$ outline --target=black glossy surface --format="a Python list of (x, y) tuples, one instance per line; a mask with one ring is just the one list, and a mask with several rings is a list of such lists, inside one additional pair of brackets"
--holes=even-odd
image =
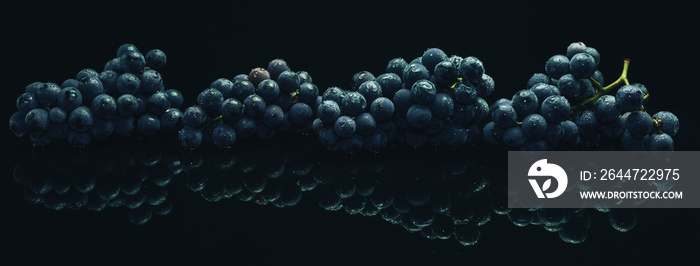
[[(236, 4), (195, 2), (169, 6), (120, 2), (118, 7), (55, 4), (43, 5), (20, 3), (18, 8), (3, 10), (2, 22), (4, 35), (3, 113), (8, 118), (14, 110), (14, 101), (28, 83), (35, 81), (60, 82), (87, 67), (100, 69), (122, 43), (129, 42), (144, 50), (159, 48), (167, 54), (168, 62), (162, 72), (166, 86), (183, 91), (186, 106), (192, 105), (197, 94), (218, 77), (231, 77), (283, 57), (294, 70), (307, 70), (321, 90), (331, 86), (349, 87), (353, 73), (363, 70), (383, 74), (386, 63), (395, 56), (411, 59), (436, 46), (450, 54), (479, 57), (496, 83), (496, 92), (486, 100), (490, 103), (523, 88), (531, 73), (542, 72), (545, 60), (552, 55), (563, 52), (571, 41), (582, 41), (601, 52), (601, 70), (608, 82), (618, 77), (623, 58), (631, 58), (629, 79), (646, 84), (651, 92), (650, 110), (674, 110), (682, 123), (676, 142), (677, 150), (698, 150), (697, 127), (697, 89), (692, 65), (694, 18), (686, 15), (691, 7), (627, 3), (610, 4), (589, 2), (564, 5), (558, 2), (506, 3), (475, 2), (455, 4), (427, 3), (423, 6), (350, 2), (346, 3), (300, 4), (290, 1), (279, 4), (252, 1)], [(97, 212), (84, 210), (52, 210), (23, 200), (25, 187), (14, 180), (13, 171), (18, 163), (32, 163), (32, 148), (28, 138), (16, 138), (6, 129), (3, 140), (3, 194), (5, 257), (31, 264), (54, 263), (136, 265), (210, 264), (279, 265), (284, 263), (396, 265), (492, 263), (643, 264), (685, 264), (687, 259), (698, 260), (698, 209), (637, 210), (637, 226), (624, 234), (611, 228), (604, 213), (591, 212), (592, 226), (586, 242), (574, 245), (563, 242), (556, 233), (547, 232), (539, 226), (516, 227), (504, 216), (491, 212), (491, 219), (482, 229), (477, 245), (465, 247), (453, 240), (430, 240), (378, 218), (322, 210), (316, 201), (318, 189), (302, 193), (301, 202), (289, 207), (263, 206), (233, 198), (210, 202), (189, 187), (186, 173), (177, 175), (165, 186), (174, 209), (167, 215), (156, 216), (142, 226), (130, 223), (125, 206)], [(505, 169), (504, 151), (493, 151), (486, 146), (482, 165), (494, 170)], [(103, 145), (131, 154), (138, 153), (142, 144), (136, 141), (121, 145)], [(154, 144), (155, 148), (179, 152), (173, 139), (164, 139)], [(407, 151), (398, 158), (430, 158), (426, 153)], [(342, 157), (321, 156), (320, 162), (343, 165)], [(253, 141), (235, 152), (255, 151)], [(456, 156), (474, 155), (477, 149), (458, 152)], [(198, 174), (206, 175), (210, 171), (202, 168)]]

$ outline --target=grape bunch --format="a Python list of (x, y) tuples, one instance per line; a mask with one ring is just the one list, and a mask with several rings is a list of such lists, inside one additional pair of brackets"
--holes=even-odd
[(365, 150), (371, 153), (379, 153), (395, 141), (416, 148), (429, 145), (440, 147), (458, 148), (475, 142), (480, 132), (477, 124), (488, 116), (488, 104), (483, 98), (489, 96), (494, 90), (495, 84), (492, 78), (486, 74), (483, 64), (478, 58), (471, 56), (465, 58), (455, 55), (448, 57), (446, 53), (438, 48), (430, 48), (409, 63), (402, 58), (395, 58), (389, 61), (386, 67), (386, 72), (375, 77), (370, 71), (360, 71), (354, 75), (349, 89), (345, 90), (338, 87), (330, 87), (324, 91), (313, 124), (313, 129), (324, 146), (330, 150), (337, 150), (352, 154)]
[(166, 56), (163, 51), (156, 49), (151, 50), (144, 55), (135, 45), (126, 43), (117, 49), (116, 57), (106, 63), (101, 73), (90, 68), (80, 69), (75, 78), (68, 78), (60, 84), (49, 82), (34, 82), (28, 85), (23, 93), (16, 100), (17, 111), (11, 116), (9, 124), (11, 131), (17, 136), (29, 135), (32, 142), (36, 145), (44, 145), (54, 142), (66, 142), (75, 147), (84, 147), (94, 140), (106, 140), (113, 136), (122, 137), (137, 135), (152, 140), (159, 132), (166, 131), (177, 132), (177, 122), (182, 113), (178, 108), (182, 105), (183, 99), (182, 94), (176, 89), (165, 89), (162, 76), (158, 71), (166, 64)]
[(621, 76), (611, 84), (603, 86), (603, 74), (596, 68), (600, 61), (600, 55), (596, 49), (588, 46), (581, 42), (573, 42), (566, 48), (566, 55), (558, 54), (551, 57), (545, 62), (545, 73), (534, 73), (527, 83), (527, 88), (516, 92), (511, 99), (501, 98), (491, 105), (490, 112), (492, 120), (483, 127), (484, 139), (494, 144), (501, 145), (514, 150), (638, 150), (668, 151), (674, 150), (673, 136), (678, 134), (679, 120), (672, 112), (662, 111), (650, 115), (646, 106), (649, 94), (645, 85), (638, 83), (630, 83), (626, 76), (630, 60), (625, 60)]
[(181, 117), (182, 128), (179, 132), (179, 142), (181, 147), (188, 149), (194, 149), (202, 145), (203, 140), (209, 141), (219, 148), (230, 148), (240, 138), (246, 139), (253, 137), (268, 139), (273, 137), (279, 132), (287, 132), (292, 131), (301, 134), (310, 134), (312, 121), (319, 96), (318, 87), (313, 83), (310, 75), (305, 71), (292, 71), (283, 59), (274, 59), (268, 63), (267, 68), (259, 67), (253, 68), (249, 74), (238, 74), (233, 79), (219, 78), (210, 84), (209, 88), (202, 90), (197, 97), (197, 104), (187, 107)]

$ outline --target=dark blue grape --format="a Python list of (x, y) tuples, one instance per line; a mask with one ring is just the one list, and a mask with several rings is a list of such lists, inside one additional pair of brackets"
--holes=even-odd
[(581, 138), (587, 140), (595, 139), (598, 135), (599, 127), (600, 129), (600, 124), (593, 111), (587, 110), (582, 111), (584, 112), (579, 113), (576, 117), (574, 121), (578, 127)]
[(356, 129), (356, 125), (355, 121), (350, 117), (345, 115), (340, 117), (336, 120), (334, 124), (334, 128), (336, 135), (337, 135), (342, 138), (348, 138), (350, 137), (355, 133)]
[(97, 118), (106, 119), (110, 119), (114, 117), (117, 113), (117, 103), (115, 99), (111, 96), (107, 94), (101, 94), (94, 98), (91, 104), (91, 109), (93, 113)]
[(27, 113), (33, 109), (37, 108), (39, 105), (39, 103), (35, 95), (32, 93), (25, 92), (18, 97), (16, 101), (16, 106), (19, 112)]
[[(600, 54), (595, 48), (591, 47), (587, 47), (584, 52), (587, 53), (593, 57), (596, 65), (599, 65), (600, 61)], [(602, 85), (602, 81), (598, 81), (601, 83)]]
[(176, 132), (183, 127), (182, 118), (185, 114), (180, 110), (176, 108), (169, 108), (160, 116), (161, 126), (165, 131), (170, 132)]
[(547, 131), (543, 139), (544, 139), (547, 144), (552, 147), (556, 147), (559, 146), (560, 141), (564, 138), (565, 134), (565, 131), (561, 123), (548, 123), (547, 127)]
[(157, 134), (160, 130), (161, 124), (159, 118), (152, 114), (145, 114), (140, 116), (137, 122), (137, 127), (140, 133), (150, 139), (154, 139)]
[(449, 62), (447, 54), (445, 52), (438, 48), (428, 48), (423, 54), (421, 58), (421, 62), (427, 69), (431, 70), (435, 69), (436, 65), (437, 65), (442, 62), (445, 61)]
[(535, 93), (528, 89), (520, 91), (513, 95), (511, 100), (511, 104), (520, 118), (524, 117), (535, 112), (539, 106), (538, 98)]
[(573, 121), (567, 120), (560, 123), (564, 131), (564, 134), (561, 140), (560, 145), (560, 146), (569, 147), (574, 147), (578, 145), (579, 139), (579, 132), (578, 125), (576, 125)]
[(595, 106), (595, 112), (596, 116), (600, 121), (601, 123), (605, 123), (610, 122), (617, 119), (620, 115), (620, 111), (616, 102), (614, 96), (608, 95), (603, 95), (596, 101)]
[(134, 115), (138, 111), (139, 107), (138, 99), (134, 96), (130, 94), (122, 94), (122, 95), (118, 97), (116, 101), (117, 105), (117, 112), (122, 115), (125, 116), (130, 116)]
[[(545, 71), (548, 76), (554, 79), (558, 79), (570, 72), (570, 59), (563, 55), (554, 55), (548, 59), (545, 65)], [(561, 91), (561, 86), (560, 89)]]
[(199, 106), (195, 105), (187, 108), (183, 114), (182, 120), (185, 127), (199, 128), (199, 127), (203, 126), (206, 121), (207, 117), (206, 111)]
[(329, 100), (334, 101), (340, 104), (346, 93), (346, 92), (341, 89), (338, 87), (328, 87), (324, 92), (322, 96), (324, 101)]
[(403, 71), (408, 65), (408, 63), (402, 58), (395, 58), (391, 60), (387, 63), (386, 69), (385, 69), (387, 73), (393, 73), (399, 76), (403, 76)]
[(382, 88), (378, 82), (374, 80), (370, 80), (372, 81), (366, 81), (361, 84), (358, 88), (358, 92), (364, 96), (367, 102), (371, 103), (373, 101), (377, 98), (383, 96), (383, 93)]
[(152, 69), (157, 70), (165, 66), (165, 65), (167, 61), (167, 57), (165, 53), (161, 50), (159, 49), (153, 49), (148, 52), (147, 53), (145, 58), (147, 66)]
[(539, 82), (541, 83), (537, 83), (530, 87), (530, 90), (536, 95), (538, 100), (541, 105), (543, 101), (550, 96), (555, 95), (561, 95), (560, 91), (559, 90), (556, 86), (545, 83)]
[(674, 142), (671, 136), (665, 133), (654, 133), (649, 136), (647, 140), (646, 146), (647, 150), (652, 151), (674, 151)]
[(116, 85), (118, 92), (122, 94), (135, 94), (140, 91), (141, 81), (137, 76), (131, 73), (123, 73), (118, 77)]
[(475, 120), (476, 122), (480, 122), (484, 121), (489, 114), (489, 112), (490, 108), (488, 104), (483, 98), (479, 97), (478, 96), (474, 104)]
[(45, 109), (36, 108), (31, 110), (27, 112), (24, 118), (24, 128), (30, 132), (43, 132), (47, 130), (49, 126), (50, 122), (49, 120), (48, 113)]
[(339, 138), (337, 134), (335, 133), (334, 126), (330, 126), (328, 127), (322, 127), (319, 131), (318, 135), (321, 143), (324, 147), (328, 148), (332, 148), (337, 142)]
[(271, 129), (273, 129), (279, 126), (282, 122), (284, 118), (284, 112), (279, 106), (271, 104), (266, 106), (261, 118), (264, 125), (270, 128)]
[(543, 138), (547, 132), (548, 126), (546, 119), (542, 115), (538, 114), (531, 114), (523, 119), (522, 124), (522, 129), (523, 133), (528, 139), (535, 140), (539, 140)]
[(415, 104), (415, 103), (412, 98), (412, 93), (410, 89), (403, 88), (396, 92), (394, 96), (393, 97), (393, 101), (395, 105), (395, 106), (398, 110), (406, 112), (409, 108)]
[(624, 85), (618, 89), (615, 97), (619, 108), (622, 113), (636, 111), (640, 110), (644, 101), (644, 94), (642, 90), (638, 86), (632, 85)]
[(594, 58), (590, 54), (583, 52), (576, 54), (570, 59), (570, 70), (572, 75), (576, 78), (590, 78), (594, 73), (596, 69), (596, 63)]
[(113, 95), (117, 94), (118, 90), (117, 89), (117, 82), (119, 75), (118, 73), (112, 70), (105, 70), (99, 74), (99, 78), (103, 85), (104, 93), (108, 94)]
[(363, 137), (356, 133), (349, 136), (351, 137), (339, 139), (337, 146), (345, 153), (353, 155), (358, 153), (362, 150), (363, 144)]
[(369, 113), (365, 112), (356, 117), (355, 116), (356, 131), (360, 136), (365, 137), (369, 136), (370, 135), (375, 131), (377, 127), (375, 118)]
[(203, 133), (197, 128), (192, 127), (188, 126), (184, 126), (180, 131), (178, 135), (179, 140), (181, 148), (189, 149), (193, 149), (198, 147), (201, 145), (203, 137)]
[(402, 79), (406, 88), (411, 88), (415, 82), (421, 80), (425, 80), (429, 79), (429, 72), (424, 65), (415, 63), (411, 63), (403, 70), (402, 75)]
[(569, 98), (575, 98), (580, 95), (582, 90), (582, 85), (580, 81), (570, 74), (565, 74), (559, 78), (556, 85), (560, 92), (562, 96)]
[(302, 85), (301, 79), (297, 73), (293, 71), (289, 70), (284, 70), (286, 71), (281, 72), (276, 79), (278, 85), (281, 92), (286, 93), (291, 93), (299, 90), (301, 83)]
[(241, 101), (243, 101), (249, 96), (255, 93), (256, 88), (255, 87), (250, 81), (246, 80), (238, 80), (234, 82), (232, 92), (232, 96), (236, 98)]
[(494, 92), (495, 88), (495, 83), (492, 77), (486, 74), (483, 74), (480, 80), (479, 80), (475, 83), (477, 92), (479, 97), (487, 97), (491, 95)]
[(580, 53), (584, 53), (587, 47), (583, 42), (573, 42), (567, 46), (566, 53), (567, 58), (572, 59), (576, 54)]
[(169, 89), (164, 91), (172, 108), (181, 108), (184, 101), (183, 95), (178, 90), (174, 89)]
[(235, 143), (236, 139), (236, 133), (235, 129), (231, 126), (227, 124), (221, 124), (216, 127), (212, 132), (212, 141), (214, 145), (220, 148), (230, 148)]
[(425, 105), (419, 104), (415, 104), (409, 108), (406, 114), (406, 118), (410, 127), (416, 129), (424, 129), (429, 126), (432, 119), (432, 113), (430, 110), (430, 108)]
[(330, 100), (324, 100), (319, 106), (317, 110), (317, 115), (321, 122), (326, 125), (335, 123), (335, 121), (341, 116), (341, 111), (340, 107), (337, 102)]
[(128, 52), (122, 56), (124, 64), (126, 68), (125, 70), (132, 73), (140, 73), (144, 68), (146, 64), (146, 61), (144, 55), (139, 52)]
[(438, 93), (430, 106), (430, 109), (433, 115), (440, 118), (444, 118), (449, 117), (453, 115), (455, 106), (454, 101), (451, 96), (445, 93)]
[(99, 73), (95, 70), (91, 68), (87, 68), (80, 70), (76, 75), (76, 80), (82, 80), (88, 78), (97, 78), (99, 77)]
[(503, 136), (503, 140), (502, 140), (505, 145), (511, 148), (518, 148), (522, 146), (526, 140), (521, 127), (511, 127), (504, 132)]
[(49, 110), (48, 115), (49, 121), (53, 124), (62, 124), (66, 122), (67, 120), (68, 114), (66, 111), (59, 107), (54, 107)]
[(88, 131), (94, 122), (94, 117), (92, 112), (89, 107), (83, 106), (79, 106), (71, 111), (68, 118), (68, 123), (73, 131), (81, 133)]
[(517, 121), (517, 114), (515, 110), (511, 104), (504, 104), (497, 105), (492, 112), (492, 120), (495, 124), (497, 126), (501, 128), (507, 128), (511, 127), (515, 125)]
[(43, 106), (52, 107), (56, 105), (57, 98), (61, 91), (61, 89), (56, 83), (48, 82), (39, 87), (35, 94), (39, 104)]
[(431, 82), (427, 80), (417, 80), (411, 87), (411, 97), (413, 102), (424, 105), (427, 105), (433, 102), (436, 96), (437, 92), (435, 85)]
[(278, 84), (274, 80), (270, 79), (265, 79), (267, 80), (262, 80), (258, 85), (256, 91), (256, 93), (266, 101), (269, 102), (273, 102), (278, 96), (280, 92), (280, 90)]
[(312, 83), (308, 83), (306, 82), (301, 84), (298, 90), (298, 98), (299, 102), (302, 102), (311, 105), (315, 103), (319, 95), (319, 90), (317, 86)]
[(233, 97), (233, 81), (230, 80), (225, 78), (219, 78), (210, 84), (210, 88), (213, 88), (218, 90), (221, 92), (225, 99)]
[(550, 84), (551, 86), (551, 81), (550, 77), (543, 73), (534, 73), (528, 80), (527, 85), (526, 83), (526, 88), (530, 88), (530, 89), (534, 86), (539, 83)]
[(79, 84), (78, 84), (77, 88), (80, 92), (85, 102), (90, 102), (98, 95), (104, 93), (104, 88), (101, 82), (98, 77), (86, 77), (79, 80)]
[(661, 131), (671, 137), (673, 137), (678, 133), (679, 129), (679, 121), (676, 115), (668, 111), (661, 111), (654, 114), (651, 118), (661, 121)]
[(263, 114), (265, 110), (266, 106), (266, 103), (264, 99), (260, 96), (256, 94), (253, 94), (249, 96), (244, 100), (244, 108), (245, 114), (253, 118), (260, 118)]
[(367, 81), (373, 81), (375, 80), (375, 76), (371, 73), (368, 71), (360, 71), (353, 75), (352, 81), (351, 84), (351, 90), (354, 91), (358, 91), (361, 84)]
[(367, 102), (363, 95), (355, 91), (351, 91), (345, 95), (340, 103), (341, 109), (345, 115), (353, 117), (358, 115), (365, 111), (365, 109), (367, 106)]
[(475, 110), (476, 109), (474, 105), (466, 105), (456, 104), (454, 108), (454, 113), (451, 118), (453, 122), (465, 126), (469, 126), (474, 122), (476, 113)]
[(541, 107), (541, 113), (549, 123), (560, 123), (568, 119), (570, 115), (570, 105), (568, 101), (564, 96), (554, 95), (550, 96), (543, 101)]
[(244, 114), (244, 106), (242, 102), (235, 98), (229, 98), (224, 100), (220, 106), (219, 112), (222, 116), (223, 120), (227, 122), (232, 122), (236, 121), (241, 118)]
[(634, 111), (629, 114), (625, 119), (625, 128), (629, 131), (630, 135), (638, 139), (640, 139), (650, 134), (652, 130), (653, 126), (653, 121), (651, 116), (647, 112), (643, 111)]
[(270, 74), (270, 78), (273, 79), (277, 80), (280, 75), (285, 71), (291, 70), (290, 69), (290, 68), (285, 60), (277, 58), (272, 60), (268, 63), (267, 70)]
[(143, 72), (140, 77), (141, 83), (140, 87), (141, 91), (148, 94), (158, 92), (163, 86), (163, 81), (162, 77), (160, 73), (152, 69), (148, 69)]
[(625, 129), (624, 124), (624, 119), (620, 116), (619, 115), (611, 121), (606, 122), (601, 125), (601, 129), (600, 130), (602, 135), (609, 138), (616, 138), (621, 136)]
[(468, 56), (463, 59), (458, 67), (459, 69), (459, 76), (463, 78), (463, 79), (472, 83), (478, 83), (482, 77), (485, 71), (483, 64), (479, 59), (473, 56)]
[(456, 103), (465, 105), (469, 104), (473, 104), (478, 96), (478, 94), (475, 87), (468, 84), (462, 83), (458, 83), (455, 87), (453, 91), (453, 98)]
[(382, 92), (382, 96), (389, 98), (393, 97), (396, 92), (401, 89), (402, 81), (398, 74), (392, 73), (385, 73), (378, 76), (375, 80), (380, 86)]
[(171, 108), (170, 102), (168, 96), (163, 92), (158, 92), (151, 94), (148, 98), (146, 103), (147, 109), (150, 113), (157, 115), (162, 115), (167, 109)]
[(301, 102), (296, 103), (290, 108), (289, 115), (292, 123), (297, 126), (305, 126), (310, 122), (313, 117), (313, 110), (308, 104)]
[(370, 108), (370, 112), (375, 119), (379, 122), (386, 122), (392, 120), (395, 112), (395, 107), (393, 102), (389, 99), (385, 97), (378, 97), (371, 103)]

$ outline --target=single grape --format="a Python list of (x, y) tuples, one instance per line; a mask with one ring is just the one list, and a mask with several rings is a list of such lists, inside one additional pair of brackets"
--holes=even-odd
[(115, 99), (111, 96), (107, 94), (101, 94), (94, 98), (91, 104), (91, 109), (94, 115), (98, 118), (106, 119), (110, 119), (114, 117), (117, 113), (117, 103)]
[(345, 115), (340, 117), (335, 121), (334, 126), (335, 132), (339, 137), (343, 138), (347, 138), (351, 137), (356, 130), (356, 125), (355, 121), (350, 117)]
[(80, 133), (88, 131), (94, 122), (94, 117), (92, 112), (89, 107), (83, 106), (79, 106), (71, 111), (68, 118), (68, 122), (72, 130), (76, 132)]
[(270, 74), (265, 68), (257, 67), (251, 70), (249, 74), (249, 80), (256, 89), (262, 81), (268, 79), (270, 79)]
[(98, 77), (87, 77), (80, 80), (77, 88), (80, 92), (85, 102), (91, 102), (98, 95), (104, 93), (104, 89), (102, 84)]
[(278, 86), (277, 82), (271, 79), (267, 79), (259, 82), (258, 87), (257, 85), (256, 93), (266, 101), (269, 102), (273, 102), (278, 96), (280, 92), (279, 86)]
[[(104, 93), (112, 95), (114, 95), (118, 93), (117, 86), (117, 82), (119, 75), (118, 73), (112, 70), (104, 70), (104, 71), (100, 73), (98, 78), (99, 78), (103, 85), (104, 91)], [(63, 83), (61, 87), (63, 88)], [(76, 85), (73, 86), (77, 86), (77, 83)]]
[(661, 131), (671, 137), (674, 137), (678, 133), (679, 129), (679, 121), (676, 115), (668, 111), (662, 111), (655, 113), (652, 117), (653, 119), (661, 121)]
[(465, 83), (459, 82), (455, 87), (452, 94), (455, 103), (465, 105), (472, 104), (477, 100), (478, 94), (475, 87)]
[(634, 138), (640, 139), (650, 134), (652, 130), (653, 126), (653, 121), (651, 116), (647, 112), (643, 111), (634, 111), (627, 116), (625, 120), (625, 127)]
[(255, 119), (249, 116), (245, 115), (243, 117), (234, 123), (234, 127), (236, 131), (237, 135), (237, 137), (245, 138), (249, 138), (253, 136), (256, 132), (257, 131), (257, 127)]
[(123, 73), (118, 77), (116, 85), (118, 92), (122, 94), (135, 94), (140, 92), (141, 81), (135, 74), (129, 73)]
[(255, 93), (256, 88), (255, 87), (250, 81), (246, 80), (238, 80), (234, 82), (232, 92), (232, 96), (236, 98), (240, 101), (244, 101), (247, 97)]
[(624, 85), (618, 89), (615, 97), (619, 108), (622, 113), (627, 112), (631, 112), (640, 110), (644, 101), (644, 94), (642, 90), (638, 86), (632, 85)]
[(445, 93), (437, 93), (435, 98), (430, 107), (431, 112), (437, 117), (444, 118), (452, 116), (454, 113), (455, 104), (451, 96)]
[(523, 135), (529, 139), (534, 140), (538, 140), (542, 139), (545, 135), (547, 131), (548, 127), (547, 122), (543, 116), (539, 114), (531, 114), (523, 119), (522, 124), (522, 131)]
[(219, 112), (222, 116), (223, 120), (227, 122), (234, 122), (241, 118), (244, 114), (244, 106), (242, 102), (235, 98), (229, 98), (224, 100), (220, 106)]
[(665, 133), (654, 133), (649, 136), (647, 140), (646, 146), (647, 150), (652, 151), (674, 151), (674, 142), (671, 136)]
[(511, 100), (511, 104), (520, 118), (524, 117), (535, 112), (539, 106), (537, 95), (532, 91), (528, 89), (524, 89), (514, 94)]
[(49, 121), (53, 124), (62, 124), (66, 122), (67, 120), (68, 114), (66, 111), (59, 107), (54, 107), (49, 110), (48, 115)]
[(290, 69), (290, 68), (285, 60), (281, 59), (277, 58), (279, 59), (274, 59), (269, 62), (267, 68), (268, 71), (271, 79), (277, 80), (281, 74), (285, 71), (291, 70)]
[(160, 90), (163, 86), (163, 80), (161, 74), (155, 70), (151, 69), (147, 69), (142, 73), (140, 77), (141, 83), (140, 87), (141, 91), (147, 94), (155, 93)]
[(614, 96), (610, 95), (603, 95), (596, 101), (595, 106), (595, 112), (596, 116), (600, 121), (601, 123), (605, 123), (613, 121), (617, 119), (621, 114), (617, 104)]
[(515, 110), (511, 104), (499, 104), (492, 112), (492, 120), (495, 124), (497, 126), (501, 128), (507, 128), (511, 127), (515, 125), (517, 121), (517, 114)]
[(530, 87), (530, 89), (537, 97), (540, 103), (550, 96), (555, 95), (561, 95), (561, 93), (559, 89), (555, 86), (547, 83), (541, 82), (539, 82)]
[(346, 94), (343, 98), (340, 104), (342, 110), (345, 115), (353, 117), (358, 115), (365, 111), (365, 109), (367, 106), (367, 102), (364, 96), (358, 92), (352, 91)]
[(49, 126), (50, 122), (49, 120), (48, 113), (45, 109), (35, 108), (37, 109), (33, 109), (26, 113), (23, 124), (26, 129), (30, 132), (43, 132), (47, 130)]
[(182, 119), (184, 113), (180, 110), (176, 108), (169, 108), (160, 116), (161, 126), (165, 131), (170, 132), (176, 132), (183, 126)]
[(463, 59), (458, 67), (459, 76), (465, 80), (474, 83), (478, 83), (485, 71), (483, 64), (479, 59), (473, 56), (469, 56)]
[(426, 68), (430, 70), (434, 70), (437, 65), (442, 62), (445, 61), (449, 62), (447, 54), (445, 52), (438, 48), (428, 48), (423, 54), (421, 58), (421, 62)]
[(265, 110), (266, 106), (266, 103), (264, 99), (260, 96), (256, 94), (252, 94), (245, 99), (243, 103), (244, 103), (244, 110), (245, 114), (253, 118), (260, 118), (263, 114)]
[(411, 95), (413, 102), (418, 104), (427, 105), (433, 102), (436, 96), (437, 92), (435, 85), (428, 80), (424, 79), (423, 80), (419, 80), (414, 83), (411, 87)]
[(153, 49), (148, 52), (147, 53), (145, 58), (146, 62), (146, 65), (150, 68), (156, 70), (160, 69), (165, 66), (165, 65), (167, 61), (167, 57), (165, 53), (161, 50), (159, 49)]
[(279, 74), (276, 80), (278, 84), (280, 91), (284, 93), (291, 93), (299, 90), (301, 84), (301, 79), (297, 73), (293, 71), (289, 70), (285, 70)]
[(598, 136), (598, 133), (600, 126), (598, 119), (596, 117), (594, 112), (589, 110), (585, 110), (578, 114), (575, 119), (575, 122), (579, 129), (579, 135), (582, 137), (580, 138), (589, 140), (594, 139)]
[(548, 76), (554, 79), (558, 79), (570, 72), (570, 59), (563, 55), (554, 55), (548, 59), (545, 65), (545, 71)]
[(18, 97), (16, 101), (16, 106), (18, 111), (25, 113), (27, 113), (33, 109), (37, 108), (39, 105), (39, 103), (35, 95), (32, 93), (25, 92)]
[(415, 104), (415, 103), (412, 98), (412, 94), (410, 89), (402, 88), (395, 93), (393, 97), (393, 102), (397, 110), (405, 112), (408, 111), (409, 108)]
[(165, 90), (165, 92), (171, 107), (178, 108), (182, 107), (184, 100), (183, 96), (180, 91), (179, 91), (175, 89), (169, 89)]
[(131, 73), (140, 73), (144, 68), (146, 64), (146, 61), (144, 55), (139, 52), (128, 52), (122, 56), (124, 62), (125, 68), (125, 70)]
[(406, 88), (411, 88), (415, 82), (421, 80), (425, 80), (429, 79), (429, 72), (425, 66), (421, 64), (415, 63), (411, 63), (403, 70), (402, 75), (402, 79)]
[(183, 114), (182, 121), (184, 126), (187, 127), (198, 128), (204, 125), (207, 119), (207, 115), (205, 111), (199, 105), (195, 105), (187, 108)]
[(291, 106), (289, 113), (289, 116), (293, 124), (297, 126), (304, 126), (308, 124), (311, 120), (313, 116), (313, 112), (311, 107), (307, 104), (302, 102), (298, 102)]
[(214, 145), (220, 148), (230, 148), (235, 143), (236, 139), (236, 133), (235, 129), (231, 126), (227, 124), (221, 124), (216, 127), (212, 132), (212, 141)]
[(358, 90), (358, 92), (364, 96), (367, 102), (371, 103), (373, 101), (377, 98), (383, 96), (383, 93), (382, 88), (378, 82), (374, 80), (368, 80), (370, 81), (366, 81), (359, 85)]
[(565, 74), (558, 79), (556, 86), (559, 90), (562, 96), (573, 99), (580, 95), (582, 90), (582, 83), (571, 74)]
[(319, 106), (317, 111), (317, 115), (321, 122), (326, 125), (335, 123), (335, 122), (341, 114), (341, 109), (337, 102), (330, 100), (324, 100)]
[(157, 134), (160, 130), (161, 126), (160, 119), (156, 116), (152, 114), (145, 114), (140, 116), (137, 123), (137, 127), (140, 133), (150, 139), (154, 139)]
[(114, 126), (111, 119), (109, 120), (96, 118), (94, 121), (93, 125), (90, 129), (90, 133), (93, 139), (101, 140), (105, 140), (109, 138), (113, 134), (114, 130)]
[(312, 83), (311, 83), (306, 82), (301, 84), (298, 90), (298, 98), (299, 102), (302, 102), (311, 105), (315, 103), (319, 95), (319, 90), (317, 86)]
[(391, 60), (387, 63), (386, 69), (385, 69), (387, 73), (391, 73), (395, 74), (399, 76), (403, 75), (404, 68), (405, 69), (408, 65), (408, 63), (402, 58), (395, 58)]
[(365, 112), (356, 117), (355, 116), (356, 131), (360, 136), (365, 137), (366, 137), (374, 133), (377, 127), (375, 118), (369, 113)]
[(340, 104), (346, 93), (345, 91), (338, 87), (330, 87), (326, 89), (322, 95), (322, 97), (324, 101), (329, 100), (334, 101)]
[(446, 125), (442, 132), (441, 136), (442, 143), (446, 146), (450, 148), (456, 148), (465, 144), (468, 140), (469, 135), (469, 131), (463, 126), (459, 124), (451, 123)]
[(406, 114), (406, 118), (410, 127), (416, 129), (423, 129), (427, 128), (430, 124), (432, 119), (432, 113), (430, 110), (430, 108), (425, 105), (419, 104), (415, 104), (409, 108)]
[(380, 86), (382, 91), (382, 96), (389, 98), (393, 97), (396, 92), (400, 89), (402, 85), (402, 81), (398, 74), (392, 73), (385, 73), (378, 76), (375, 80)]
[(48, 82), (43, 84), (41, 87), (39, 87), (35, 94), (39, 104), (43, 106), (52, 107), (56, 105), (57, 98), (61, 91), (61, 89), (56, 83)]
[(526, 83), (526, 88), (531, 88), (537, 84), (542, 83), (551, 85), (551, 79), (546, 74), (542, 73), (534, 73), (528, 80), (527, 85)]
[(389, 99), (385, 97), (379, 97), (373, 101), (370, 106), (370, 111), (373, 117), (379, 122), (384, 122), (391, 121), (394, 115), (395, 111), (395, 106), (393, 102)]
[(139, 108), (139, 106), (138, 99), (134, 96), (130, 94), (122, 94), (122, 95), (118, 97), (116, 101), (117, 105), (117, 112), (123, 116), (130, 116), (135, 115)]

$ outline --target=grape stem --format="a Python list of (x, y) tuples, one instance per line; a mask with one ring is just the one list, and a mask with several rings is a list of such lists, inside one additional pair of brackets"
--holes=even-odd
[(623, 63), (623, 69), (621, 74), (619, 78), (612, 83), (606, 86), (604, 86), (594, 79), (590, 78), (591, 81), (597, 92), (594, 96), (582, 102), (573, 108), (576, 109), (587, 105), (595, 102), (599, 98), (604, 95), (608, 94), (610, 91), (623, 85), (631, 85), (627, 77), (630, 59), (625, 59)]

